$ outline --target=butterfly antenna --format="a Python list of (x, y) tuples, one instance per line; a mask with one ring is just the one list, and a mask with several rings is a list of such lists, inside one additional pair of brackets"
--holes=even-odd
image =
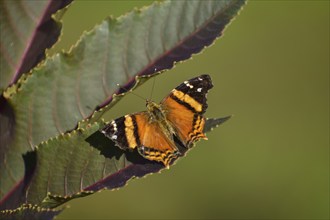
[(156, 78), (154, 76), (153, 81), (153, 82), (151, 91), (149, 100), (153, 99), (152, 98), (154, 88), (155, 84), (155, 82)]
[(118, 87), (126, 91), (127, 92), (132, 94), (144, 100), (145, 101), (147, 100), (143, 97), (135, 93), (134, 92), (127, 89), (123, 87), (118, 84), (116, 84)]

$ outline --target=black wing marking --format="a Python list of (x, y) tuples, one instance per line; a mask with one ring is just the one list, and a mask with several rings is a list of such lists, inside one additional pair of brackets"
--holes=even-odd
[(125, 126), (124, 124), (125, 120), (125, 116), (123, 116), (111, 121), (111, 122), (106, 125), (101, 131), (105, 136), (115, 142), (116, 145), (120, 148), (124, 150), (127, 150), (128, 148), (128, 142), (125, 131)]
[[(211, 78), (209, 75), (204, 74), (204, 75), (199, 76), (191, 79), (187, 81), (185, 81), (177, 87), (174, 89), (180, 91), (183, 93), (188, 95), (196, 101), (202, 105), (202, 110), (199, 114), (204, 114), (208, 106), (207, 103), (207, 96), (208, 90), (210, 90), (213, 86)], [(179, 103), (186, 105), (190, 103)]]

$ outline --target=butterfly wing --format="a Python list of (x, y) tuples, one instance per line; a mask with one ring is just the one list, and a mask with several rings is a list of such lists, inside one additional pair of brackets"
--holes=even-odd
[[(161, 122), (149, 120), (150, 112), (141, 112), (139, 113), (124, 116), (112, 121), (102, 129), (102, 133), (115, 142), (117, 146), (124, 150), (137, 148), (138, 152), (147, 159), (161, 162), (167, 167), (173, 158), (177, 157), (179, 154), (170, 131), (163, 127)], [(205, 123), (205, 119), (203, 115), (207, 108), (206, 97), (208, 90), (213, 87), (210, 76), (206, 75), (202, 75), (183, 83), (177, 87), (161, 102), (161, 106), (166, 115), (166, 120), (173, 126), (175, 133), (184, 145), (189, 147), (196, 141), (202, 138), (207, 139), (203, 131)]]
[(168, 121), (172, 124), (176, 131), (180, 140), (185, 146), (189, 147), (196, 141), (200, 139), (207, 139), (203, 131), (205, 123), (205, 119), (203, 115), (207, 108), (207, 100), (206, 96), (209, 89), (213, 87), (211, 79), (209, 75), (201, 75), (183, 83), (171, 91), (171, 92), (161, 103), (166, 112), (166, 117)]
[(149, 123), (149, 112), (141, 112), (135, 114), (127, 115), (114, 120), (104, 127), (101, 131), (106, 136), (115, 142), (117, 146), (124, 150), (137, 148), (138, 152), (147, 159), (162, 162), (166, 166), (168, 166), (173, 158), (177, 157), (179, 153), (172, 138), (163, 130), (157, 122)]
[(173, 140), (172, 136), (168, 135), (169, 133), (160, 127), (160, 125), (156, 122), (149, 123), (148, 118), (148, 113), (146, 112), (144, 113), (135, 115), (136, 119), (138, 123), (138, 132), (140, 139), (141, 145), (142, 146), (138, 148), (138, 152), (144, 157), (150, 160), (160, 161), (166, 166), (168, 166), (172, 159), (177, 157), (179, 153), (177, 149)]
[(139, 140), (137, 136), (136, 127), (136, 121), (134, 120), (133, 119), (131, 115), (125, 115), (125, 116), (117, 118), (106, 125), (101, 131), (104, 135), (110, 139), (115, 142), (116, 145), (120, 148), (124, 150), (133, 149), (137, 147), (139, 143), (138, 142)]

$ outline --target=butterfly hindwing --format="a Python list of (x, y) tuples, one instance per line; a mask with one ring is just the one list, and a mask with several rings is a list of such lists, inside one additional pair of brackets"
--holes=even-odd
[(203, 132), (204, 127), (205, 123), (205, 119), (203, 115), (205, 113), (207, 106), (207, 100), (206, 96), (209, 89), (213, 87), (211, 79), (209, 75), (201, 75), (183, 83), (174, 89), (172, 91), (162, 102), (163, 108), (167, 111), (166, 117), (172, 124), (175, 128), (178, 136), (185, 146), (190, 147), (192, 143), (202, 138), (207, 139)]
[(162, 129), (159, 123), (155, 122), (150, 123), (149, 118), (148, 120), (149, 114), (146, 112), (142, 112), (135, 115), (138, 126), (138, 135), (140, 138), (141, 145), (138, 149), (138, 152), (147, 159), (152, 160), (163, 162), (166, 167), (169, 164), (173, 158), (177, 157), (178, 153), (179, 153), (176, 147), (171, 135)]

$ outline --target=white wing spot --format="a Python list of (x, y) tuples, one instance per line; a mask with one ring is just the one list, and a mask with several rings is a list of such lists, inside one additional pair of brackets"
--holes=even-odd
[(111, 122), (111, 123), (113, 127), (113, 130), (116, 131), (117, 131), (117, 126), (114, 120)]
[(111, 139), (116, 140), (117, 139), (117, 135), (113, 135), (112, 134)]
[(201, 92), (202, 90), (202, 88), (198, 88), (197, 91), (197, 92)]
[(193, 88), (193, 85), (189, 84), (189, 82), (188, 81), (184, 81), (184, 84), (190, 88)]
[(202, 78), (198, 77), (198, 80), (200, 81), (204, 80)]

